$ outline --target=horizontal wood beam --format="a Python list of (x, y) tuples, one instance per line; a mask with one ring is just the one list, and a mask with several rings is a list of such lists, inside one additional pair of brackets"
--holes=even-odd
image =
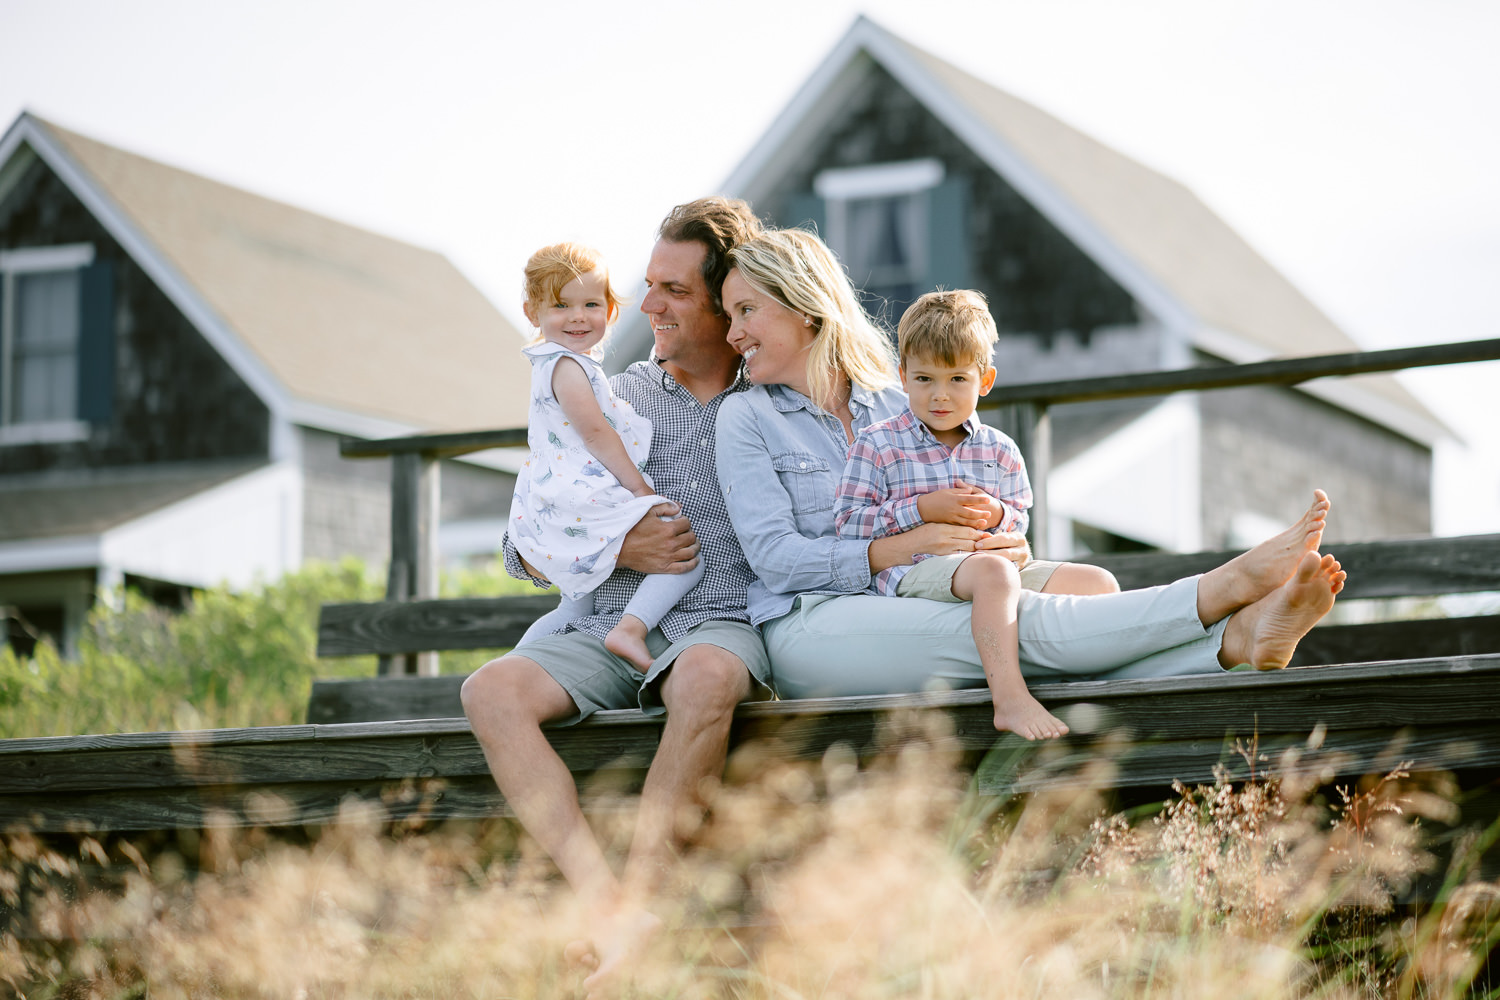
[(536, 619), (558, 606), (558, 595), (539, 593), (534, 596), (417, 600), (324, 605), (320, 616), (317, 653), (319, 657), (402, 653), (431, 650), (479, 649), (513, 646)]
[(442, 458), (450, 458), (498, 447), (523, 447), (527, 445), (527, 429), (519, 428), (422, 435), (370, 440), (346, 437), (340, 440), (340, 454), (346, 458), (364, 458), (416, 452)]
[(1204, 366), (1164, 371), (1152, 371), (1093, 378), (995, 386), (978, 407), (983, 410), (1019, 402), (1030, 402), (1044, 405), (1158, 395), (1181, 391), (1206, 390), (1262, 385), (1292, 385), (1318, 378), (1376, 373), (1414, 368), (1500, 360), (1500, 338), (1407, 348), (1280, 359), (1247, 364)]
[[(377, 801), (417, 802), (428, 792), (469, 787), (446, 807), (467, 815), (456, 801), (483, 803), (476, 814), (494, 814), (497, 800), (478, 746), (463, 719), (0, 741), (0, 823), (61, 830), (83, 822), (113, 829), (158, 829), (199, 824), (208, 810), (223, 810), (247, 823), (276, 803), (265, 796), (317, 804), (315, 815), (329, 815), (341, 790)], [(1175, 776), (1194, 781), (1222, 757), (1224, 741), (1235, 736), (1301, 738), (1321, 727), (1327, 748), (1339, 748), (1346, 732), (1365, 742), (1409, 730), (1430, 741), (1423, 760), (1446, 767), (1491, 767), (1500, 753), (1500, 654), (1150, 680), (1036, 685), (1038, 699), (1066, 718), (1076, 733), (1053, 748), (1070, 752), (1099, 740), (1175, 745), (1187, 757), (1163, 758), (1159, 751), (1143, 752), (1115, 782), (1157, 783), (1164, 774), (1162, 759), (1176, 759)], [(836, 742), (863, 758), (883, 752), (930, 728), (910, 721), (937, 713), (948, 731), (937, 747), (982, 755), (1010, 739), (993, 731), (988, 691), (980, 689), (935, 694), (752, 703), (737, 710), (732, 738), (738, 752), (790, 760), (817, 760)], [(635, 711), (601, 713), (575, 727), (549, 730), (549, 738), (571, 770), (581, 775), (639, 771), (651, 759), (660, 737), (661, 719)]]
[[(1338, 557), (1349, 578), (1340, 600), (1429, 595), (1500, 590), (1500, 534), (1439, 538), (1399, 539), (1375, 542), (1326, 544), (1325, 549)], [(1123, 590), (1158, 585), (1207, 571), (1228, 561), (1239, 551), (1182, 554), (1140, 553), (1080, 556), (1075, 560), (1103, 566), (1115, 574)]]

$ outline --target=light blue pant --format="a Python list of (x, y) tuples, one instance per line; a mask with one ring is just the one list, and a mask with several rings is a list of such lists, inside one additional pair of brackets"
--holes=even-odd
[[(784, 698), (918, 692), (935, 682), (951, 688), (982, 687), (986, 682), (971, 632), (970, 604), (871, 595), (801, 596), (791, 612), (762, 626), (777, 691)], [(1022, 675), (1033, 681), (1101, 680), (1219, 672), (1217, 658), (1227, 618), (1206, 629), (1197, 618), (1197, 576), (1168, 585), (1107, 595), (1077, 596), (1021, 592), (1018, 611)]]

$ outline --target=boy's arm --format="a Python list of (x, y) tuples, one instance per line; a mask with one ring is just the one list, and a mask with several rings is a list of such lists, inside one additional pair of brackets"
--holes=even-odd
[(856, 439), (850, 450), (843, 476), (838, 487), (835, 504), (835, 526), (839, 538), (880, 538), (905, 531), (923, 522), (917, 507), (917, 496), (890, 500), (890, 490), (879, 449), (862, 433)]
[(654, 492), (630, 458), (618, 433), (608, 422), (600, 408), (587, 374), (579, 363), (565, 356), (555, 364), (552, 377), (552, 391), (563, 412), (593, 457), (611, 473), (619, 483), (637, 497), (651, 496)]
[(974, 485), (987, 495), (993, 505), (989, 507), (985, 528), (994, 531), (1025, 533), (1029, 524), (1029, 510), (1034, 501), (1023, 457), (1012, 439), (991, 427), (995, 439), (991, 442), (996, 471), (993, 481)]

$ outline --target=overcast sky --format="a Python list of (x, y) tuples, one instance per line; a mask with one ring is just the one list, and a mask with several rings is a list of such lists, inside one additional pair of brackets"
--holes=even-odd
[[(1499, 4), (1489, 2), (1054, 0), (926, 3), (766, 0), (744, 5), (698, 2), (453, 3), (107, 0), (0, 0), (0, 118), (6, 126), (24, 109), (107, 142), (447, 254), (518, 325), (519, 270), (531, 249), (567, 237), (601, 247), (628, 282), (640, 276), (656, 223), (671, 205), (715, 190), (859, 13), (1188, 185), (1365, 348), (1500, 337), (1500, 183)], [(1435, 526), (1442, 533), (1500, 532), (1500, 362), (1406, 374), (1401, 378), (1464, 439), (1439, 450)]]

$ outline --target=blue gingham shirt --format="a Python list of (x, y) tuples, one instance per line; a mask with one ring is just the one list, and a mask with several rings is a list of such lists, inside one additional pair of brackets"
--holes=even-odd
[[(749, 622), (746, 590), (754, 577), (730, 521), (718, 479), (715, 460), (716, 422), (723, 400), (749, 387), (742, 379), (706, 403), (701, 403), (662, 368), (650, 361), (640, 361), (610, 379), (614, 392), (653, 425), (652, 445), (644, 469), (657, 493), (677, 502), (688, 517), (700, 545), (705, 576), (658, 624), (666, 638), (675, 642), (696, 626), (710, 619)], [(595, 613), (568, 626), (603, 639), (618, 621), (643, 577), (639, 572), (619, 568), (594, 591)], [(541, 588), (549, 585), (528, 575), (508, 535), (501, 542), (507, 572), (518, 579), (530, 579)]]
[[(871, 539), (900, 533), (924, 523), (916, 505), (920, 495), (956, 486), (960, 480), (987, 493), (1002, 503), (1002, 519), (991, 531), (1025, 532), (1033, 499), (1022, 457), (1011, 438), (972, 415), (962, 425), (968, 436), (950, 451), (907, 407), (900, 414), (862, 429), (851, 446), (835, 501), (835, 525), (841, 538)], [(900, 565), (883, 570), (873, 579), (870, 592), (889, 596), (896, 594), (897, 586), (911, 565)], [(928, 556), (918, 553), (913, 563)]]

